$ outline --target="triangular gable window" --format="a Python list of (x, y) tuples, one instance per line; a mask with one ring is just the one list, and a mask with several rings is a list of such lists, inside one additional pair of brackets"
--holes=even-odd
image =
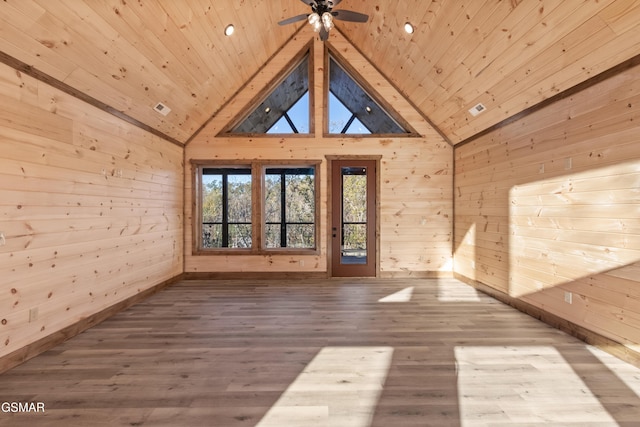
[(284, 79), (270, 93), (253, 111), (228, 132), (232, 134), (291, 134), (298, 133), (307, 135), (310, 131), (309, 72), (309, 54), (307, 53), (303, 58)]
[(329, 134), (409, 134), (408, 125), (401, 125), (397, 114), (392, 115), (378, 102), (366, 92), (334, 57), (330, 55), (329, 64), (329, 95), (328, 106)]

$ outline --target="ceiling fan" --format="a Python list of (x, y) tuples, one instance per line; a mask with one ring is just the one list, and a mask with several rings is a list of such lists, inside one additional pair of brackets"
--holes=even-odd
[(285, 25), (296, 22), (301, 21), (306, 19), (313, 28), (315, 32), (318, 32), (321, 40), (326, 41), (329, 35), (329, 31), (334, 27), (333, 20), (335, 19), (344, 21), (364, 23), (368, 20), (368, 15), (357, 12), (346, 10), (333, 10), (333, 8), (343, 0), (300, 0), (304, 3), (311, 7), (312, 13), (298, 15), (278, 22), (279, 25)]

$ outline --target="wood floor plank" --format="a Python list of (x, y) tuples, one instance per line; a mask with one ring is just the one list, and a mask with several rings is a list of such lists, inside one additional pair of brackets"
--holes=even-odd
[(45, 413), (13, 413), (0, 411), (0, 426), (117, 426), (121, 425), (254, 427), (323, 426), (353, 427), (386, 426), (625, 426), (640, 421), (640, 369), (552, 328), (453, 279), (362, 279), (290, 281), (182, 281), (0, 376), (0, 402), (43, 402)]

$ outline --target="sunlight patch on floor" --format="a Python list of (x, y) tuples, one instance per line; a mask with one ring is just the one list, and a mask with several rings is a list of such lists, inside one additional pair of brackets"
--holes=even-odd
[(453, 280), (446, 280), (442, 279), (438, 281), (438, 286), (437, 297), (439, 302), (481, 302), (479, 291), (472, 287)]
[(387, 376), (392, 359), (393, 347), (324, 347), (292, 383), (256, 426), (260, 427), (317, 426), (365, 427), (370, 425), (377, 404)]
[(484, 425), (484, 418), (490, 418), (492, 422), (517, 423), (560, 425), (564, 423), (612, 423), (606, 425), (616, 425), (611, 416), (593, 393), (571, 366), (553, 346), (494, 346), (472, 347), (455, 347), (458, 381), (459, 409), (463, 427)]
[(378, 302), (407, 302), (411, 301), (412, 295), (413, 295), (414, 287), (408, 287), (387, 296), (379, 299)]

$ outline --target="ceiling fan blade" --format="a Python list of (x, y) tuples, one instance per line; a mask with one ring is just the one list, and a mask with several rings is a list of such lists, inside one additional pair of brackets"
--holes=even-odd
[(278, 25), (285, 25), (296, 22), (304, 20), (306, 20), (308, 16), (307, 14), (301, 14), (278, 22)]
[(336, 6), (340, 3), (341, 3), (342, 0), (329, 0), (330, 3), (332, 8)]
[(346, 10), (338, 10), (330, 12), (335, 17), (333, 18), (344, 21), (354, 22), (358, 22), (363, 23), (368, 21), (368, 15), (352, 11)]

